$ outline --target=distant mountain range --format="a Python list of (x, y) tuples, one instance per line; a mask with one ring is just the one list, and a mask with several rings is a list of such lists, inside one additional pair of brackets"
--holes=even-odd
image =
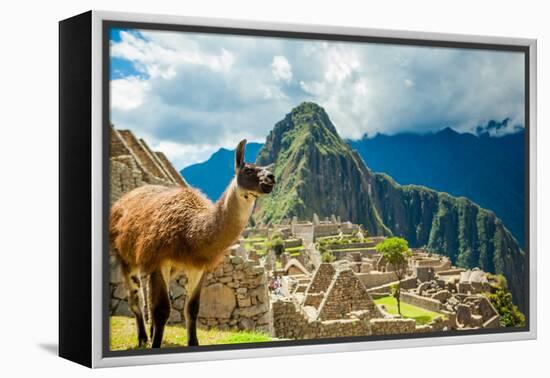
[(492, 121), (484, 128), (478, 130), (480, 134), (459, 133), (450, 128), (446, 128), (436, 133), (423, 135), (404, 133), (391, 136), (381, 135), (356, 141), (348, 141), (352, 148), (357, 150), (370, 169), (388, 174), (400, 184), (413, 184), (425, 186), (457, 196), (467, 197), (483, 207), (494, 211), (523, 247), (524, 243), (525, 207), (525, 170), (523, 157), (525, 150), (525, 134), (522, 128), (517, 133), (491, 138), (486, 130), (494, 130), (507, 121), (499, 123)]

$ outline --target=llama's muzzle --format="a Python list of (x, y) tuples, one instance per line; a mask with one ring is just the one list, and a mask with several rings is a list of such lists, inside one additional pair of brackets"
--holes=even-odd
[(270, 172), (266, 170), (263, 170), (261, 175), (260, 182), (260, 188), (262, 192), (267, 194), (272, 192), (270, 191), (272, 191), (275, 184), (275, 179), (274, 175)]

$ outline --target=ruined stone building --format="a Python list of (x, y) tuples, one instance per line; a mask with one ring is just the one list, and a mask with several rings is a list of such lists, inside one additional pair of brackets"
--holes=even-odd
[(187, 185), (185, 181), (179, 173), (168, 160), (164, 153), (152, 151), (143, 139), (139, 139), (129, 130), (118, 130), (111, 126), (110, 161), (110, 196), (111, 204), (119, 198), (125, 193), (133, 189), (146, 184), (153, 184), (170, 186), (181, 185)]

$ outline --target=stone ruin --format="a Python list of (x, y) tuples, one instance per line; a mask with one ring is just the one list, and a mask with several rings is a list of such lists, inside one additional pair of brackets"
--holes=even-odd
[[(362, 236), (362, 240), (345, 243), (338, 242), (343, 238), (342, 228), (358, 230), (355, 236), (362, 232), (360, 227), (333, 217), (322, 220), (315, 214), (312, 222), (294, 219), (285, 221), (285, 229), (291, 224), (290, 234), (285, 236), (285, 246), (292, 240), (311, 240), (303, 253), (295, 259), (290, 259), (286, 252), (279, 256), (284, 268), (275, 268), (275, 256), (268, 256), (258, 260), (265, 265), (268, 275), (283, 275), (282, 295), (272, 296), (274, 333), (279, 337), (300, 338), (337, 336), (334, 332), (345, 334), (392, 334), (461, 329), (498, 327), (500, 319), (498, 313), (484, 294), (492, 289), (486, 274), (478, 269), (468, 270), (453, 267), (449, 258), (417, 248), (410, 259), (406, 277), (401, 282), (401, 301), (442, 315), (425, 325), (417, 324), (415, 320), (393, 315), (375, 305), (372, 299), (390, 295), (393, 287), (397, 282), (393, 268), (376, 249), (376, 245), (385, 240), (384, 236)], [(336, 242), (323, 245), (337, 258), (333, 264), (318, 262), (312, 270), (302, 263), (304, 254), (320, 255), (316, 248), (316, 230), (322, 230), (319, 235), (334, 237)], [(268, 237), (273, 230), (284, 226), (275, 224), (249, 231), (251, 236), (262, 230)], [(360, 326), (353, 331), (348, 329), (351, 319)], [(348, 281), (346, 288), (339, 291), (340, 281)], [(292, 322), (303, 331), (290, 329)], [(378, 315), (372, 316), (373, 311), (379, 311)], [(352, 293), (352, 297), (344, 296)]]
[[(283, 270), (284, 274), (288, 276), (305, 275), (309, 275), (310, 273), (303, 265), (300, 261), (294, 258), (292, 258), (285, 262), (282, 262), (285, 264), (283, 268)], [(282, 258), (284, 255), (283, 253)]]
[(141, 139), (136, 138), (134, 134), (128, 130), (118, 130), (111, 126), (110, 157), (110, 198), (111, 204), (127, 192), (138, 187), (148, 184), (171, 186), (181, 185), (186, 186), (186, 182), (173, 166), (162, 152), (155, 152), (150, 149), (146, 142)]
[[(234, 249), (226, 255), (222, 263), (211, 273), (206, 276), (201, 295), (201, 303), (198, 320), (201, 327), (206, 328), (252, 330), (271, 333), (272, 323), (270, 298), (267, 287), (267, 276), (263, 267), (258, 265), (253, 261), (234, 255)], [(169, 323), (184, 323), (183, 310), (187, 294), (186, 287), (187, 278), (182, 274), (171, 280), (169, 292), (172, 306)], [(126, 289), (119, 271), (115, 269), (111, 279), (111, 285), (115, 286), (110, 300), (117, 303), (110, 308), (112, 315), (133, 316), (129, 308), (126, 298)]]
[(357, 278), (349, 266), (325, 263), (320, 265), (310, 281), (305, 291), (301, 293), (300, 285), (295, 285), (292, 298), (278, 298), (273, 302), (274, 336), (282, 338), (288, 338), (301, 339), (367, 335), (371, 334), (369, 320), (380, 316), (379, 310), (362, 284)]

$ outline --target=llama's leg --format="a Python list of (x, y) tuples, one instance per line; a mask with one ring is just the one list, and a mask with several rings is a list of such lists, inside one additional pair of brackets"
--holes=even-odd
[(168, 288), (170, 276), (170, 269), (156, 269), (150, 276), (150, 304), (151, 308), (150, 312), (151, 316), (151, 326), (152, 330), (151, 334), (152, 342), (152, 348), (161, 348), (165, 325), (168, 320), (170, 313), (170, 301), (168, 293)]
[(126, 264), (120, 264), (128, 291), (128, 303), (131, 310), (135, 316), (136, 320), (138, 340), (138, 346), (141, 347), (145, 345), (148, 340), (145, 325), (145, 321), (140, 303), (139, 296), (142, 287), (140, 278), (137, 270), (131, 270)]
[(187, 329), (188, 343), (189, 346), (199, 346), (197, 335), (196, 326), (200, 303), (200, 297), (202, 285), (204, 278), (204, 271), (196, 269), (187, 269), (186, 274), (188, 279), (187, 288), (187, 292), (188, 294), (185, 306), (185, 316)]

